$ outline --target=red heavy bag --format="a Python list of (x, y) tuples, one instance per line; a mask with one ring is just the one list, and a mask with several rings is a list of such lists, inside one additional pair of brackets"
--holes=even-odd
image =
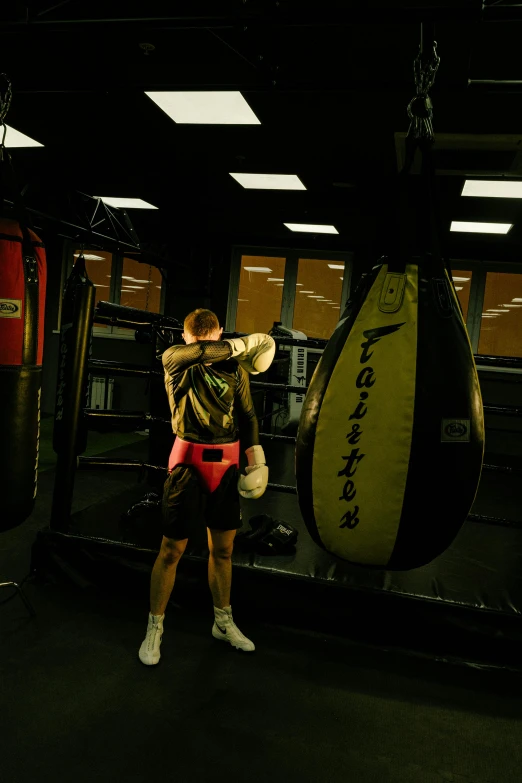
[(32, 511), (36, 494), (40, 419), (41, 374), (43, 352), (46, 276), (46, 262), (44, 246), (36, 234), (10, 219), (0, 219), (0, 480), (0, 494), (1, 500), (0, 531), (12, 528), (22, 523)]

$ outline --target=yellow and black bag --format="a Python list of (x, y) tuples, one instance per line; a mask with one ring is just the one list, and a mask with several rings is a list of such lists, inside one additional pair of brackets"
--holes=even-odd
[(301, 513), (314, 540), (324, 549), (351, 562), (404, 571), (425, 564), (443, 552), (456, 536), (472, 505), (479, 482), (483, 457), (484, 430), (482, 401), (473, 355), (455, 291), (444, 267), (426, 256), (421, 267), (411, 262), (402, 273), (390, 271), (386, 261), (364, 276), (354, 297), (327, 346), (313, 376), (302, 410), (296, 449), (296, 478)]

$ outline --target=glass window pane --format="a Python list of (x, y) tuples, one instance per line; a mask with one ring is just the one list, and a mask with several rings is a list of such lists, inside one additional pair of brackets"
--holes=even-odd
[(299, 262), (293, 321), (293, 328), (302, 332), (308, 337), (313, 338), (329, 339), (335, 328), (340, 317), (340, 304), (342, 292), (344, 269), (344, 262), (340, 261), (308, 259), (302, 257)]
[(162, 276), (159, 268), (141, 263), (134, 259), (125, 257), (123, 261), (122, 276), (120, 294), (120, 304), (126, 306), (157, 313), (160, 311)]
[(484, 355), (515, 357), (522, 357), (522, 274), (487, 272), (478, 353)]
[[(95, 286), (95, 306), (100, 301), (110, 301), (110, 291), (112, 271), (112, 254), (108, 252), (103, 251), (97, 250), (84, 250), (85, 263), (88, 276)], [(80, 250), (74, 250), (74, 264), (81, 253)], [(96, 329), (108, 329), (107, 325), (103, 324), (96, 324)]]
[(286, 259), (272, 257), (243, 255), (241, 261), (241, 269), (235, 330), (239, 332), (248, 333), (262, 332), (267, 333), (273, 326), (274, 322), (281, 320), (281, 308)]
[(471, 288), (472, 272), (467, 270), (452, 270), (452, 276), (457, 294), (463, 311), (464, 323), (467, 319), (470, 292)]

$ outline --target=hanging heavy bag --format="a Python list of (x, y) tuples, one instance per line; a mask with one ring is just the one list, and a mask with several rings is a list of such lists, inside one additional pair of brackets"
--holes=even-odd
[(300, 508), (310, 534), (321, 547), (347, 561), (394, 570), (406, 570), (426, 564), (443, 552), (453, 542), (473, 503), (480, 478), (484, 446), (483, 408), (474, 358), (455, 290), (442, 261), (424, 253), (417, 263), (391, 264), (386, 259), (363, 278), (328, 344), (314, 374), (302, 410), (296, 446), (296, 476)]
[(484, 432), (481, 396), (471, 348), (456, 296), (445, 270), (425, 269), (420, 274), (417, 265), (408, 265), (404, 274), (390, 272), (385, 262), (363, 280), (344, 318), (339, 323), (317, 367), (305, 399), (297, 438), (296, 472), (299, 501), (302, 515), (314, 540), (330, 552), (352, 562), (401, 570), (417, 567), (432, 560), (449, 546), (466, 518), (476, 494), (482, 465)]
[(40, 420), (40, 402), (43, 348), (46, 281), (46, 259), (43, 244), (33, 232), (14, 220), (2, 219), (0, 223), (0, 444), (0, 491), (2, 510), (0, 517), (0, 530), (6, 530), (21, 524), (32, 512), (36, 495)]

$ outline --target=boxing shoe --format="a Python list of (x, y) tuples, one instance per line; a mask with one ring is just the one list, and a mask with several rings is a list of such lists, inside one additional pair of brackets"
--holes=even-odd
[(236, 649), (246, 652), (251, 652), (255, 651), (255, 646), (252, 641), (245, 637), (238, 628), (233, 620), (231, 606), (224, 609), (219, 609), (214, 606), (215, 620), (212, 630), (212, 634), (215, 639), (227, 642)]
[(163, 632), (163, 621), (164, 615), (153, 615), (149, 613), (148, 623), (146, 636), (139, 650), (139, 658), (142, 663), (149, 666), (158, 664), (160, 658), (160, 648)]

